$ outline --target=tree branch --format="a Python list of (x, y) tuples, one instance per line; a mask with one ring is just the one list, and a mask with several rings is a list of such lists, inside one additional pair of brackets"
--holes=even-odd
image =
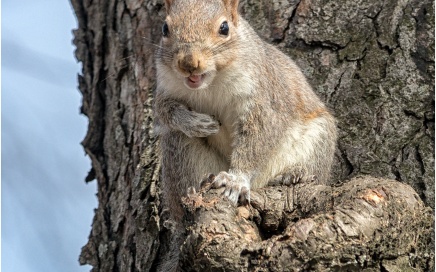
[(187, 237), (182, 249), (184, 266), (189, 271), (260, 271), (343, 270), (386, 269), (383, 271), (402, 271), (416, 269), (420, 271), (432, 271), (434, 266), (433, 254), (431, 248), (434, 219), (432, 210), (424, 205), (414, 190), (409, 186), (395, 181), (370, 177), (358, 177), (338, 187), (333, 187), (309, 184), (296, 184), (289, 186), (266, 187), (252, 193), (251, 206), (240, 207), (236, 208), (219, 195), (219, 190), (212, 190), (191, 195), (184, 199), (185, 205), (191, 225), (187, 231)]

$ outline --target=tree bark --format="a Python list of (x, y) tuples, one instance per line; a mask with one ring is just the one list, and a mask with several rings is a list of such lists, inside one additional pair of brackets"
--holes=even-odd
[[(338, 120), (339, 138), (331, 186), (319, 188), (296, 185), (271, 187), (257, 191), (259, 199), (270, 198), (269, 204), (253, 200), (252, 208), (216, 208), (227, 204), (209, 192), (189, 196), (186, 205), (191, 225), (187, 232), (187, 241), (183, 247), (183, 263), (186, 270), (243, 271), (293, 270), (305, 269), (389, 271), (425, 270), (434, 268), (433, 231), (434, 227), (432, 213), (415, 196), (412, 187), (427, 206), (434, 207), (434, 0), (337, 1), (327, 0), (289, 0), (285, 1), (241, 0), (240, 10), (264, 39), (278, 46), (298, 63), (319, 95), (332, 110)], [(79, 262), (93, 266), (92, 271), (152, 271), (160, 260), (159, 248), (165, 248), (166, 234), (160, 214), (159, 165), (158, 139), (154, 137), (151, 107), (155, 82), (153, 62), (153, 53), (160, 37), (160, 30), (165, 14), (162, 0), (71, 0), (78, 22), (78, 29), (74, 31), (77, 58), (84, 66), (78, 80), (83, 99), (81, 111), (89, 118), (88, 132), (82, 143), (93, 164), (86, 181), (97, 180), (99, 205), (96, 210), (88, 243), (83, 247)], [(220, 229), (210, 233), (210, 241), (204, 238), (205, 223), (213, 218), (220, 219), (223, 224), (229, 224), (224, 237), (216, 237)], [(226, 246), (228, 237), (240, 242), (234, 251), (217, 250)], [(362, 174), (391, 179), (359, 178), (344, 182)], [(330, 229), (342, 230), (331, 237)], [(343, 213), (353, 219), (349, 222), (342, 218)], [(370, 230), (361, 226), (375, 224)], [(295, 204), (289, 206), (290, 194)]]
[(216, 192), (191, 195), (184, 200), (191, 223), (186, 241), (182, 248), (186, 271), (354, 271), (432, 271), (434, 264), (431, 258), (431, 235), (433, 231), (434, 221), (431, 208), (425, 206), (410, 186), (395, 181), (368, 177), (358, 177), (338, 187), (309, 184), (294, 184), (286, 186), (264, 188), (252, 193), (251, 206), (236, 209)]

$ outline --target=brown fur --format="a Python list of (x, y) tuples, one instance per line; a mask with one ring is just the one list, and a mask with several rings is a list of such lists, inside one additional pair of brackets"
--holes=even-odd
[[(162, 38), (161, 45), (156, 55), (157, 87), (155, 99), (156, 129), (160, 135), (162, 154), (162, 184), (164, 208), (169, 210), (173, 227), (174, 247), (160, 267), (160, 271), (171, 271), (177, 267), (178, 253), (183, 227), (183, 211), (180, 205), (180, 197), (184, 195), (189, 187), (198, 187), (203, 176), (209, 173), (218, 174), (213, 182), (214, 187), (225, 186), (225, 194), (234, 204), (239, 200), (249, 201), (250, 189), (262, 187), (279, 176), (287, 176), (305, 182), (316, 179), (322, 184), (328, 179), (335, 148), (336, 136), (335, 120), (312, 90), (301, 71), (294, 62), (276, 48), (262, 41), (248, 24), (237, 12), (238, 0), (165, 0), (169, 35)], [(229, 26), (229, 35), (223, 35), (218, 31), (225, 21)]]

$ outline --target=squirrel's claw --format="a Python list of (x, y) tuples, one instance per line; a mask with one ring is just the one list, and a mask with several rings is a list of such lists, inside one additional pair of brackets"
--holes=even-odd
[(211, 188), (216, 188), (225, 187), (224, 194), (235, 206), (238, 202), (242, 204), (248, 203), (250, 200), (250, 184), (249, 180), (245, 175), (241, 174), (233, 174), (223, 171), (218, 174), (213, 180), (211, 184)]

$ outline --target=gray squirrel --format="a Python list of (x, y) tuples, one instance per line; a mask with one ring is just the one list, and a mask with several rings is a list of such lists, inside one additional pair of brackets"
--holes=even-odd
[[(287, 56), (273, 46), (263, 41), (238, 13), (239, 0), (165, 0), (166, 18), (162, 28), (162, 37), (156, 56), (157, 86), (154, 99), (155, 129), (160, 138), (162, 161), (162, 185), (163, 206), (169, 213), (169, 219), (175, 224), (175, 247), (180, 247), (180, 237), (183, 227), (182, 223), (184, 212), (181, 205), (181, 199), (190, 187), (199, 188), (201, 180), (209, 173), (217, 174), (212, 182), (212, 187), (225, 187), (224, 193), (231, 202), (249, 202), (250, 190), (267, 186), (269, 181), (285, 176), (304, 182), (313, 181), (324, 183), (328, 179), (334, 155), (337, 135), (335, 119), (313, 91), (299, 67)], [(160, 267), (159, 271), (177, 271), (178, 248), (175, 248)]]

